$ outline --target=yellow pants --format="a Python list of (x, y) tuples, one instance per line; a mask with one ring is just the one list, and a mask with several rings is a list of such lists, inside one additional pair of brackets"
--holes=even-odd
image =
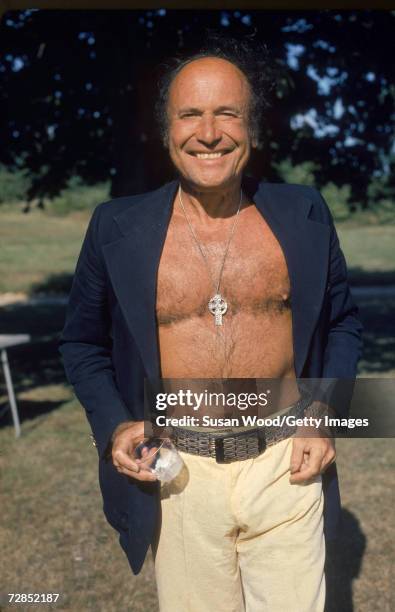
[(321, 477), (306, 485), (290, 485), (289, 480), (289, 468), (292, 445), (292, 438), (270, 447), (257, 458), (220, 465), (214, 459), (180, 453), (187, 469), (174, 481), (162, 487), (162, 519), (158, 541), (154, 547), (155, 568), (160, 608), (162, 612), (323, 612), (325, 598), (323, 516), (323, 499)]

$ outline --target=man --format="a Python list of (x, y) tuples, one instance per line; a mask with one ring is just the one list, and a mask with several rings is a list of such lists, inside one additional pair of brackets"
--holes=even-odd
[(99, 475), (107, 520), (120, 534), (120, 542), (135, 573), (139, 572), (149, 545), (153, 544), (160, 610), (204, 612), (226, 610), (319, 612), (324, 606), (323, 483), (327, 530), (332, 532), (340, 514), (333, 440), (306, 427), (296, 437), (287, 435), (238, 461), (236, 456), (221, 464), (216, 455), (202, 456), (193, 451), (192, 438), (202, 434), (198, 431), (183, 431), (184, 443), (178, 445), (190, 479), (180, 489), (160, 490), (154, 474), (136, 461), (133, 450), (144, 438), (144, 378), (239, 379), (355, 378), (361, 327), (347, 285), (345, 265), (329, 210), (316, 190), (300, 186), (249, 183), (242, 178), (252, 148), (257, 145), (257, 116), (263, 97), (255, 88), (250, 58), (235, 43), (233, 52), (207, 51), (182, 62), (169, 76), (162, 96), (165, 103), (164, 138), (179, 179), (152, 193), (117, 199), (95, 208), (78, 262), (60, 348), (68, 377), (87, 414), (99, 452)]

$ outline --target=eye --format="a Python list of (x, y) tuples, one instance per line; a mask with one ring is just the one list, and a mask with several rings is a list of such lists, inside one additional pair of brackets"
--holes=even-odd
[(236, 118), (237, 116), (235, 112), (228, 110), (224, 110), (219, 113), (221, 116), (230, 117)]

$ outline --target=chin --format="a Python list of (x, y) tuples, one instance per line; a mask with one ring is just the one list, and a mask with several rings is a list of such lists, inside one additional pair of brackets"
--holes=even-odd
[(190, 177), (184, 175), (184, 180), (194, 186), (196, 189), (207, 190), (226, 188), (229, 187), (233, 183), (238, 180), (238, 177), (232, 176), (220, 177), (222, 176), (188, 176)]

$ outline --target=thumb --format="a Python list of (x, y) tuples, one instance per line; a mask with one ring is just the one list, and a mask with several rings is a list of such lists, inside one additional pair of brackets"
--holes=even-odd
[(300, 444), (301, 439), (295, 438), (293, 444), (290, 462), (290, 469), (291, 475), (299, 471), (302, 465), (304, 456), (304, 449), (302, 444)]

